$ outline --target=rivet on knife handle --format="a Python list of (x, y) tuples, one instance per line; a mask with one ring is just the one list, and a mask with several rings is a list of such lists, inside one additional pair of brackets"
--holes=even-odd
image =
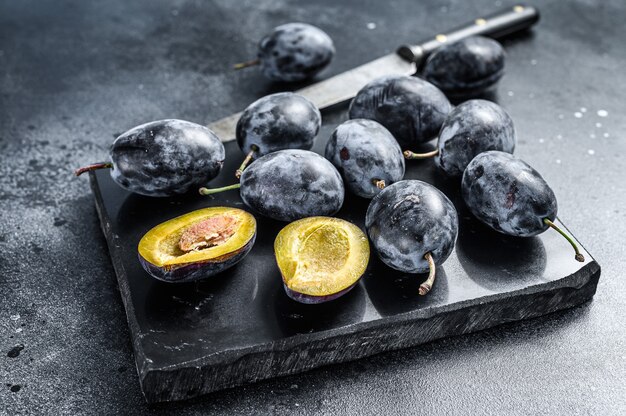
[(515, 32), (523, 30), (530, 27), (539, 20), (539, 12), (535, 7), (526, 5), (519, 4), (488, 16), (480, 17), (467, 24), (446, 33), (439, 34), (416, 45), (403, 45), (396, 51), (400, 56), (411, 62), (419, 63), (442, 44), (454, 42), (470, 36), (480, 35), (495, 38), (499, 38)]

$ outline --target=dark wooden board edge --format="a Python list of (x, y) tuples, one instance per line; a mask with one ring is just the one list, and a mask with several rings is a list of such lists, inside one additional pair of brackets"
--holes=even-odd
[[(415, 346), (449, 336), (467, 334), (510, 322), (533, 318), (576, 306), (592, 298), (596, 290), (601, 270), (599, 264), (593, 260), (573, 274), (558, 280), (532, 286), (519, 290), (456, 303), (452, 305), (435, 306), (379, 320), (355, 324), (318, 333), (296, 335), (280, 341), (207, 356), (201, 359), (175, 365), (165, 369), (153, 369), (146, 358), (138, 338), (133, 342), (136, 364), (143, 393), (148, 403), (188, 399), (215, 391), (276, 377), (298, 373), (326, 365), (350, 361), (383, 352)], [(90, 183), (96, 199), (96, 207), (116, 274), (131, 333), (139, 333), (139, 327), (135, 319), (126, 275), (110, 225), (101, 209), (103, 200), (94, 174), (90, 172)]]

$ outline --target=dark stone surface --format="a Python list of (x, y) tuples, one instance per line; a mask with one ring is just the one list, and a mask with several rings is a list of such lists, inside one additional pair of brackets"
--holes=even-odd
[[(298, 313), (291, 312), (300, 305), (287, 298), (273, 254), (274, 239), (285, 223), (258, 217), (258, 237), (254, 248), (238, 265), (203, 282), (170, 284), (152, 279), (137, 261), (136, 248), (142, 236), (154, 226), (170, 218), (207, 206), (232, 206), (247, 208), (234, 191), (204, 197), (194, 194), (179, 198), (158, 199), (131, 194), (117, 186), (106, 172), (98, 171), (91, 177), (98, 211), (107, 240), (125, 306), (140, 379), (145, 397), (150, 402), (181, 400), (229, 387), (368, 356), (376, 353), (419, 344), (446, 336), (466, 333), (503, 323), (541, 315), (576, 305), (588, 299), (594, 294), (600, 271), (597, 263), (586, 253), (587, 262), (583, 266), (572, 259), (570, 246), (555, 232), (543, 235), (526, 246), (524, 240), (496, 237), (459, 206), (462, 229), (471, 234), (473, 252), (488, 252), (502, 259), (502, 267), (497, 272), (481, 257), (471, 253), (448, 258), (453, 249), (451, 241), (435, 249), (433, 238), (426, 233), (424, 251), (432, 251), (435, 262), (443, 262), (439, 270), (448, 289), (445, 294), (438, 294), (439, 280), (427, 298), (418, 299), (418, 287), (427, 275), (408, 275), (387, 268), (373, 255), (360, 285), (365, 290), (355, 290), (328, 305), (312, 306)], [(401, 296), (411, 301), (411, 306), (395, 313), (379, 313), (400, 302), (397, 296), (380, 297), (377, 288), (367, 282), (382, 279), (389, 285), (399, 278), (415, 285)], [(348, 197), (337, 216), (364, 228), (368, 199)], [(405, 173), (407, 178), (435, 182), (439, 171), (432, 165), (414, 166)], [(231, 142), (227, 144), (226, 172), (233, 172), (241, 159), (236, 144)], [(439, 184), (442, 191), (462, 204), (457, 183)], [(374, 201), (381, 201), (381, 197), (417, 186), (414, 181), (401, 188), (401, 182), (384, 190)], [(429, 187), (415, 192), (427, 206), (439, 191)], [(480, 282), (511, 280), (510, 284), (486, 289)], [(456, 219), (438, 227), (456, 236)], [(320, 314), (326, 308), (350, 317), (340, 322), (331, 314)], [(231, 175), (225, 174), (217, 178), (215, 185), (222, 186), (232, 182)], [(417, 266), (428, 271), (427, 261), (421, 260)], [(380, 243), (379, 235), (374, 236), (370, 227), (372, 243)], [(402, 218), (402, 228), (410, 227), (409, 219)], [(541, 247), (541, 252), (527, 253), (535, 246)], [(453, 207), (442, 203), (448, 216)], [(296, 323), (302, 319), (309, 321), (309, 326)], [(459, 250), (468, 242), (459, 242)], [(406, 263), (414, 260), (401, 256)], [(431, 295), (438, 299), (429, 303)]]
[[(542, 173), (559, 198), (559, 215), (604, 267), (594, 301), (575, 309), (466, 336), (445, 339), (421, 346), (212, 394), (192, 401), (148, 407), (141, 395), (122, 303), (86, 180), (70, 177), (74, 167), (105, 158), (113, 136), (145, 121), (174, 117), (204, 123), (240, 110), (263, 94), (283, 87), (268, 84), (258, 71), (232, 73), (229, 66), (254, 54), (258, 39), (278, 24), (297, 19), (323, 27), (334, 39), (338, 54), (324, 75), (334, 74), (393, 50), (398, 44), (428, 36), (499, 6), (492, 1), (463, 2), (399, 1), (390, 7), (379, 2), (306, 3), (276, 2), (92, 2), (60, 1), (51, 3), (0, 1), (0, 186), (0, 349), (0, 414), (247, 414), (256, 413), (295, 414), (380, 413), (413, 414), (622, 414), (626, 405), (625, 332), (620, 318), (626, 306), (624, 194), (626, 107), (620, 88), (625, 83), (623, 38), (626, 9), (622, 1), (537, 2), (543, 17), (533, 34), (506, 42), (507, 70), (494, 97), (515, 120), (519, 141), (516, 153)], [(416, 283), (402, 278), (391, 287), (382, 279), (371, 279), (372, 302), (384, 315), (413, 308), (412, 299), (401, 298)], [(461, 232), (457, 256), (480, 258), (495, 271), (503, 269), (502, 257), (516, 248), (504, 245), (497, 256), (475, 250), (470, 232)], [(326, 138), (346, 116), (343, 110), (327, 114), (320, 138)], [(292, 333), (319, 323), (308, 317), (301, 322), (288, 316), (278, 324)], [(350, 312), (324, 309), (334, 327), (354, 319)], [(519, 282), (500, 279), (479, 282), (490, 291)], [(522, 244), (529, 256), (541, 256), (545, 249), (530, 240)], [(439, 296), (456, 289), (440, 279)], [(23, 344), (19, 357), (11, 358), (6, 353)], [(506, 270), (524, 269), (525, 260), (521, 259)], [(382, 301), (393, 294), (401, 300), (391, 305)], [(439, 300), (434, 288), (429, 303)], [(299, 305), (289, 314), (303, 314)]]

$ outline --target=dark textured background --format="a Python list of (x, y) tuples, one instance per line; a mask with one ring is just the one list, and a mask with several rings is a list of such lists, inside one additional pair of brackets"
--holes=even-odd
[[(140, 393), (124, 312), (86, 179), (73, 179), (71, 170), (81, 164), (103, 159), (115, 134), (149, 120), (174, 117), (205, 123), (240, 109), (272, 88), (255, 70), (232, 72), (228, 66), (254, 55), (255, 42), (274, 25), (296, 20), (317, 24), (333, 36), (338, 56), (323, 76), (339, 72), (393, 50), (397, 44), (427, 36), (509, 3), (496, 1), (450, 2), (405, 0), (388, 5), (375, 1), (297, 3), (280, 1), (120, 1), (4, 1), (0, 2), (0, 336), (0, 414), (144, 414), (152, 410), (166, 414), (335, 413), (474, 414), (623, 414), (626, 410), (626, 333), (624, 322), (626, 287), (621, 273), (626, 267), (625, 146), (625, 37), (626, 5), (620, 0), (607, 1), (537, 2), (543, 18), (533, 35), (507, 42), (507, 73), (500, 84), (497, 99), (514, 117), (520, 140), (517, 153), (541, 171), (560, 199), (560, 216), (604, 268), (595, 300), (568, 312), (276, 380), (217, 393), (193, 401), (147, 408)], [(341, 110), (329, 116), (322, 137), (345, 115)], [(608, 111), (608, 117), (599, 117), (598, 110)]]

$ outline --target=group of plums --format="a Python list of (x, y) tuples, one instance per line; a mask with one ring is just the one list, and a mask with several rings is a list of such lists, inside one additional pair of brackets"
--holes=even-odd
[[(503, 47), (491, 39), (473, 37), (440, 48), (427, 59), (421, 78), (413, 76), (390, 76), (377, 79), (364, 86), (350, 104), (349, 119), (334, 130), (326, 145), (324, 157), (310, 151), (321, 126), (320, 112), (310, 100), (296, 93), (276, 93), (257, 100), (244, 111), (236, 127), (236, 140), (246, 157), (236, 175), (240, 182), (223, 188), (200, 188), (200, 193), (206, 195), (237, 188), (244, 203), (258, 214), (280, 221), (292, 222), (307, 217), (332, 216), (342, 207), (345, 189), (360, 197), (371, 199), (365, 218), (366, 231), (381, 260), (391, 268), (408, 273), (431, 272), (418, 293), (426, 294), (433, 284), (436, 266), (443, 264), (453, 250), (458, 232), (457, 212), (450, 200), (434, 186), (418, 180), (404, 180), (406, 160), (432, 158), (440, 172), (460, 184), (463, 200), (476, 218), (499, 233), (521, 237), (535, 236), (551, 226), (565, 236), (575, 249), (577, 260), (584, 261), (574, 242), (554, 224), (557, 208), (555, 195), (539, 173), (526, 163), (512, 155), (516, 141), (512, 118), (498, 105), (482, 99), (470, 99), (454, 107), (447, 97), (472, 95), (489, 88), (502, 76), (504, 63)], [(76, 173), (99, 168), (110, 168), (113, 180), (129, 191), (150, 196), (167, 196), (184, 193), (205, 185), (219, 173), (225, 158), (224, 148), (218, 137), (206, 127), (180, 120), (162, 120), (135, 127), (117, 138), (110, 149), (110, 161), (81, 168)], [(320, 29), (304, 24), (288, 24), (277, 28), (260, 42), (258, 57), (264, 74), (273, 80), (295, 81), (311, 77), (329, 63), (334, 54), (333, 41)], [(213, 234), (200, 242), (205, 246), (220, 245), (218, 224), (233, 224), (227, 215), (219, 221), (213, 219), (198, 226)], [(437, 149), (427, 153), (416, 153), (414, 148), (437, 138)]]

